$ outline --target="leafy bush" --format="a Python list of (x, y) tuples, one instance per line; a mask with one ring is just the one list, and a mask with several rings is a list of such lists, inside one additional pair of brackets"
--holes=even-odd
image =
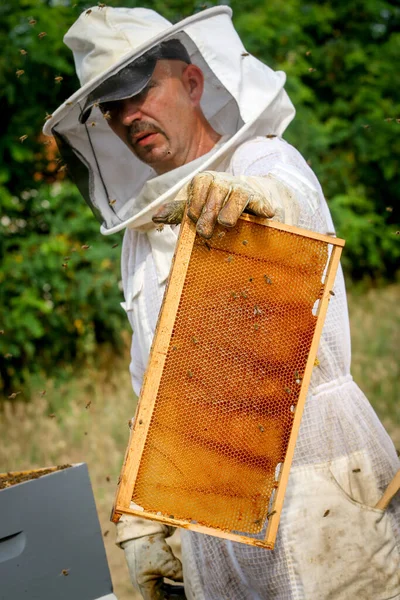
[(119, 275), (119, 257), (120, 235), (109, 238), (100, 235), (99, 226), (72, 183), (57, 183), (52, 186), (44, 185), (38, 190), (26, 190), (18, 197), (2, 192), (0, 222), (0, 253), (3, 257), (2, 270), (0, 274), (0, 354), (3, 358), (0, 362), (1, 386), (7, 391), (24, 381), (28, 384), (32, 375), (38, 373), (50, 374), (53, 368), (58, 366), (68, 373), (72, 364), (93, 358), (97, 351), (97, 344), (107, 341), (117, 349), (122, 347), (121, 330), (127, 327), (126, 316), (120, 306), (122, 294), (118, 287)]

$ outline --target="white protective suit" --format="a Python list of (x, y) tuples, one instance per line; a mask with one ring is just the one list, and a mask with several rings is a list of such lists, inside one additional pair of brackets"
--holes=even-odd
[[(289, 188), (299, 216), (297, 225), (323, 234), (335, 230), (318, 180), (301, 155), (280, 137), (295, 113), (283, 87), (285, 74), (275, 73), (246, 52), (232, 26), (229, 7), (209, 9), (174, 26), (146, 9), (92, 9), (91, 15), (80, 18), (64, 39), (73, 50), (82, 88), (46, 124), (45, 133), (53, 133), (73, 150), (89, 174), (89, 184), (80, 186), (88, 201), (103, 218), (102, 232), (108, 234), (126, 227), (122, 255), (122, 271), (126, 310), (133, 330), (131, 373), (135, 392), (139, 395), (179, 228), (166, 226), (159, 232), (150, 220), (157, 207), (173, 197), (196, 173), (210, 169), (235, 175), (264, 177), (271, 174)], [(373, 508), (399, 467), (399, 460), (388, 436), (369, 403), (350, 375), (350, 337), (344, 281), (339, 271), (318, 350), (319, 365), (314, 368), (287, 489), (275, 551), (269, 551), (187, 531), (181, 532), (185, 591), (190, 600), (379, 600), (400, 599), (400, 501), (395, 498), (385, 512)], [(92, 129), (77, 122), (86, 96), (97, 84), (159, 41), (176, 37), (186, 46), (192, 61), (202, 68), (206, 82), (202, 108), (212, 127), (223, 136), (211, 153), (160, 177), (137, 161), (101, 118)], [(146, 31), (146, 40), (104, 63), (102, 53), (122, 28), (124, 45), (129, 38), (128, 21), (134, 13), (139, 31)], [(134, 520), (123, 517), (118, 536), (119, 544), (136, 536)], [(92, 35), (95, 50), (85, 54), (85, 40)], [(107, 28), (113, 17), (117, 20), (111, 34)], [(153, 522), (152, 531), (163, 531), (163, 526)], [(95, 47), (105, 41), (105, 49)], [(92, 118), (100, 117), (93, 108)], [(147, 33), (154, 25), (153, 37)]]

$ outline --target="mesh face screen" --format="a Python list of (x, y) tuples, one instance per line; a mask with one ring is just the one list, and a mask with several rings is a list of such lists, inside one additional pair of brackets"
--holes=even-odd
[(278, 486), (277, 475), (284, 459), (293, 423), (294, 413), (317, 319), (313, 307), (322, 294), (322, 280), (328, 257), (328, 243), (241, 220), (233, 230), (218, 228), (210, 241), (195, 239), (158, 389), (154, 389), (156, 398), (133, 491), (132, 500), (147, 511), (228, 531), (256, 533), (261, 531), (266, 521), (272, 492)]

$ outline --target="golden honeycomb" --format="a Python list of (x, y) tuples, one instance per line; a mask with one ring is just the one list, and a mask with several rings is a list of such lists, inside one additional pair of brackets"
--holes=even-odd
[(277, 474), (284, 459), (293, 423), (294, 414), (316, 322), (315, 303), (321, 298), (323, 273), (328, 261), (328, 243), (241, 219), (233, 229), (217, 227), (211, 240), (195, 239), (159, 385), (154, 391), (156, 398), (132, 497), (133, 501), (147, 511), (227, 531), (260, 533), (267, 518), (272, 491), (278, 486)]

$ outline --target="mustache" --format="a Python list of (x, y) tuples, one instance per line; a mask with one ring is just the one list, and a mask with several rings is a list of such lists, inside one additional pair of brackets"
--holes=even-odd
[(134, 122), (130, 125), (129, 130), (129, 135), (132, 137), (142, 132), (151, 133), (160, 133), (165, 135), (164, 131), (159, 127), (153, 124), (141, 121), (139, 122)]

